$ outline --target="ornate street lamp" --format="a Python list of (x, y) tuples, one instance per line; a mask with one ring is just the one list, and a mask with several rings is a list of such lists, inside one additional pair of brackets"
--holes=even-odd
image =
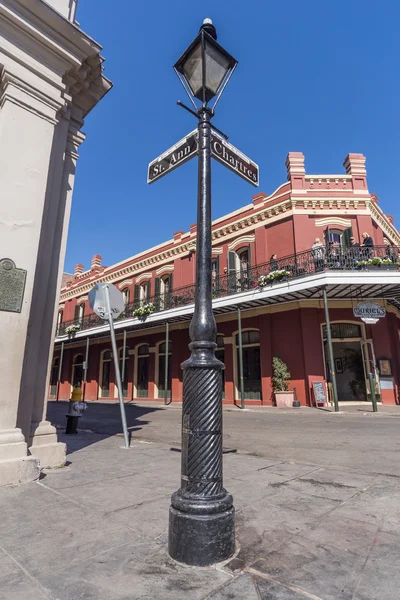
[[(232, 496), (223, 488), (222, 461), (222, 371), (224, 364), (215, 358), (216, 325), (212, 309), (212, 291), (211, 184), (211, 120), (216, 105), (237, 63), (217, 42), (216, 30), (210, 19), (205, 19), (197, 37), (174, 66), (195, 110), (187, 109), (198, 117), (198, 207), (197, 224), (195, 308), (189, 331), (191, 356), (183, 365), (182, 454), (180, 489), (172, 495), (169, 524), (169, 552), (172, 558), (187, 564), (201, 566), (211, 565), (229, 558), (233, 555), (235, 546), (234, 511)], [(212, 107), (207, 106), (214, 97), (215, 101)], [(196, 105), (195, 98), (201, 102), (201, 106)]]

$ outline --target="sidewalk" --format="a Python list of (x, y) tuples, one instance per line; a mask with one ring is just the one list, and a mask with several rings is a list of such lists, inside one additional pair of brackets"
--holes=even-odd
[(23, 486), (0, 489), (0, 600), (7, 600), (232, 600), (393, 600), (399, 597), (400, 579), (400, 477), (369, 474), (356, 470), (323, 467), (307, 462), (287, 462), (238, 453), (224, 454), (225, 486), (233, 493), (237, 514), (238, 555), (226, 564), (204, 569), (185, 567), (171, 560), (166, 552), (169, 497), (179, 486), (180, 448), (162, 443), (133, 441), (131, 449), (124, 449), (122, 436), (84, 433), (68, 437), (70, 465), (62, 469), (44, 474), (39, 482)]

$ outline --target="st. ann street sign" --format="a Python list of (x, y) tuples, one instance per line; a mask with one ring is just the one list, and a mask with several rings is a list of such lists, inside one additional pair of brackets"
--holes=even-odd
[(197, 128), (149, 164), (147, 183), (151, 183), (155, 181), (170, 172), (196, 155), (198, 150), (197, 137)]
[[(250, 160), (250, 159), (213, 130), (212, 129), (211, 156), (257, 188), (259, 184), (259, 168), (257, 164)], [(177, 167), (194, 157), (198, 153), (197, 132), (197, 128), (184, 138), (149, 164), (147, 183), (152, 183), (173, 170)]]

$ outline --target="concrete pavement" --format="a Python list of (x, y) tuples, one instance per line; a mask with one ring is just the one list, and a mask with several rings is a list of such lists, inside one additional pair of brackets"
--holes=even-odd
[[(0, 489), (0, 600), (143, 600), (147, 599), (240, 600), (393, 600), (399, 598), (400, 520), (400, 473), (396, 458), (398, 454), (398, 419), (391, 417), (335, 416), (318, 413), (225, 413), (225, 485), (234, 496), (237, 513), (238, 554), (226, 564), (204, 569), (184, 567), (169, 559), (166, 549), (169, 496), (179, 485), (180, 461), (179, 410), (155, 410), (155, 406), (128, 407), (128, 422), (133, 432), (132, 448), (125, 450), (120, 432), (118, 406), (90, 405), (77, 436), (59, 436), (69, 444), (68, 467), (44, 474), (39, 482), (23, 486)], [(65, 405), (50, 404), (49, 415), (54, 423), (65, 424)]]

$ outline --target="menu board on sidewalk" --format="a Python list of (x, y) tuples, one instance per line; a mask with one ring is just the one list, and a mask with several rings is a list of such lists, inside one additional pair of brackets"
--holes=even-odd
[(323, 381), (313, 381), (312, 383), (314, 395), (315, 404), (318, 406), (320, 404), (327, 404), (327, 398), (326, 393), (325, 386)]

